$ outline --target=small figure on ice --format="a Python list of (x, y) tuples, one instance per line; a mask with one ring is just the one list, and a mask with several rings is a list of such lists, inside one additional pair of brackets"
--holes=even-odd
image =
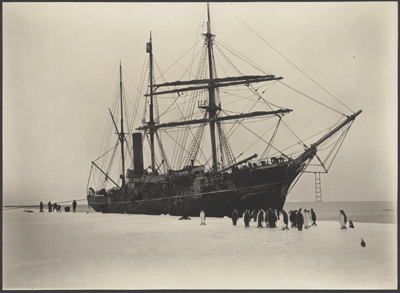
[(253, 221), (256, 222), (257, 220), (257, 213), (256, 209), (253, 209), (252, 214)]
[(362, 238), (363, 237), (359, 237), (361, 238), (361, 247), (364, 247), (362, 248), (366, 247), (366, 243), (365, 242)]
[(75, 200), (74, 199), (72, 206), (73, 204), (73, 213), (77, 212), (76, 211), (77, 204)]
[(354, 224), (353, 223), (350, 219), (349, 221), (349, 228), (354, 228)]
[(312, 225), (310, 226), (315, 226), (313, 225), (317, 226), (316, 221), (316, 215), (313, 209), (311, 207), (311, 211)]
[(244, 219), (245, 227), (249, 227), (249, 224), (251, 220), (250, 213), (248, 210), (246, 210), (243, 217)]
[(296, 218), (296, 222), (298, 230), (298, 231), (302, 231), (304, 221), (303, 214), (301, 212), (302, 208), (300, 208), (298, 213), (297, 214)]
[(40, 212), (43, 212), (43, 208), (44, 206), (41, 200), (40, 205)]
[(347, 229), (346, 225), (347, 223), (347, 217), (344, 211), (342, 210), (340, 210), (340, 214), (339, 219), (341, 227), (341, 229)]
[(205, 221), (206, 219), (204, 210), (203, 209), (200, 213), (201, 226), (202, 225), (206, 225)]
[(286, 212), (282, 209), (278, 214), (278, 218), (280, 214), (283, 218), (282, 220), (281, 218), (282, 224), (283, 222), (282, 229), (283, 230), (289, 230), (288, 225), (288, 216)]
[(233, 225), (236, 226), (238, 218), (238, 213), (236, 209), (232, 212), (232, 217), (231, 215)]
[(181, 220), (191, 220), (191, 218), (185, 215), (186, 216), (182, 216), (181, 218), (178, 219)]
[(264, 212), (261, 208), (259, 212), (258, 211), (257, 219), (258, 225), (257, 223), (257, 228), (263, 228), (262, 222), (264, 221)]

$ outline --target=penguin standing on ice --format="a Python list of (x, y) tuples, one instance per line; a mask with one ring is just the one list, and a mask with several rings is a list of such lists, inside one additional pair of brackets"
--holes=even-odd
[(291, 226), (293, 229), (293, 223), (294, 225), (292, 218), (293, 211), (291, 210), (289, 210), (288, 215)]
[(251, 221), (250, 213), (247, 209), (244, 214), (244, 219), (245, 227), (249, 227), (250, 219)]
[(252, 214), (253, 221), (256, 222), (257, 220), (257, 213), (256, 209), (253, 209)]
[(301, 211), (302, 208), (300, 208), (298, 213), (297, 214), (296, 218), (296, 222), (298, 230), (298, 231), (302, 231), (304, 219), (302, 214)]
[(307, 209), (304, 209), (303, 213), (303, 217), (304, 227), (306, 229), (308, 229), (309, 223), (309, 218)]
[(270, 208), (268, 208), (266, 218), (267, 223), (268, 221), (268, 226), (269, 228), (273, 228), (276, 227), (275, 222), (275, 215), (274, 211)]
[(353, 223), (350, 219), (349, 221), (349, 228), (354, 228), (354, 224)]
[(202, 225), (206, 225), (205, 221), (206, 221), (205, 213), (203, 209), (200, 213), (201, 226)]
[(344, 211), (342, 210), (340, 210), (339, 221), (340, 221), (341, 229), (347, 229), (346, 225), (347, 223), (347, 217)]
[(290, 214), (289, 219), (290, 217), (291, 226), (292, 228), (296, 228), (297, 226), (297, 210), (293, 210), (295, 211), (292, 211), (288, 214)]
[(281, 213), (283, 219), (282, 220), (284, 225), (282, 226), (282, 230), (287, 230), (285, 229), (289, 230), (288, 225), (288, 216), (286, 212), (282, 209), (280, 212), (280, 215)]
[(257, 228), (263, 228), (262, 222), (264, 221), (264, 212), (261, 208), (259, 212), (258, 211), (257, 220)]
[(232, 217), (231, 215), (232, 221), (234, 226), (236, 226), (238, 218), (238, 213), (236, 209), (232, 212)]
[(310, 226), (315, 226), (313, 225), (317, 226), (316, 221), (316, 215), (313, 209), (311, 207), (311, 213), (312, 225)]
[(360, 243), (363, 248), (366, 247), (366, 244), (364, 240), (360, 237), (361, 239), (361, 243)]

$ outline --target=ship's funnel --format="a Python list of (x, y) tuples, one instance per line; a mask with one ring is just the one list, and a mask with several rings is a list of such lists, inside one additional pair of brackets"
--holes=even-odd
[(142, 139), (142, 133), (138, 132), (140, 133), (134, 133), (132, 134), (133, 142), (134, 168), (134, 174), (141, 175), (143, 175), (143, 171), (144, 167), (143, 158)]

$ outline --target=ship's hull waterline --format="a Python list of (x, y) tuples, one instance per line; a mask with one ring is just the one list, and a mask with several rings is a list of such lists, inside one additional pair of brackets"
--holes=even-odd
[[(305, 164), (296, 165), (288, 164), (277, 164), (276, 166), (258, 167), (252, 169), (240, 170), (234, 173), (221, 176), (210, 176), (207, 182), (212, 182), (212, 186), (204, 184), (199, 187), (202, 191), (197, 193), (193, 185), (179, 186), (170, 190), (166, 187), (167, 183), (147, 183), (149, 189), (142, 185), (140, 187), (142, 199), (137, 199), (138, 190), (110, 195), (92, 195), (87, 197), (89, 205), (96, 211), (111, 213), (123, 213), (156, 215), (165, 214), (183, 216), (198, 216), (201, 210), (205, 211), (207, 216), (217, 217), (230, 216), (234, 208), (241, 214), (246, 210), (271, 208), (281, 210), (284, 205), (288, 191), (292, 183), (304, 168)], [(203, 182), (205, 176), (200, 176), (197, 181)]]

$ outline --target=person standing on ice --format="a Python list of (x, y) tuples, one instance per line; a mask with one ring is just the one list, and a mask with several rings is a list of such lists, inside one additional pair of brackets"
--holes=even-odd
[(206, 225), (205, 221), (206, 219), (204, 210), (203, 209), (200, 213), (201, 226), (202, 225)]
[(40, 205), (40, 212), (43, 212), (43, 206), (44, 206), (41, 200)]
[(73, 213), (77, 212), (76, 211), (77, 204), (75, 200), (74, 199), (72, 206), (73, 204)]
[(50, 200), (48, 203), (48, 211), (51, 212), (52, 212), (52, 205)]

